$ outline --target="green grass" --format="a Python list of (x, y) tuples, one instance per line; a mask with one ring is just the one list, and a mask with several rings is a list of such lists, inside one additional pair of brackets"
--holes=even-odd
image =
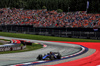
[[(12, 37), (21, 38), (32, 39), (37, 40), (41, 40), (54, 41), (65, 41), (78, 42), (100, 42), (100, 40), (84, 39), (73, 38), (69, 38), (57, 37), (48, 36), (34, 35), (28, 34), (14, 33), (0, 32), (0, 36)], [(38, 44), (34, 44), (31, 46), (27, 46), (27, 48), (23, 50), (11, 51), (0, 52), (0, 54), (12, 53), (21, 52), (29, 51), (38, 49), (42, 48), (42, 46)], [(6, 39), (0, 39), (0, 40), (4, 40)], [(5, 40), (7, 41), (9, 41), (9, 40)]]
[(4, 32), (0, 32), (0, 35), (3, 36), (11, 37), (22, 38), (30, 39), (41, 40), (54, 41), (66, 41), (79, 42), (100, 42), (100, 40), (86, 39), (73, 38), (69, 38), (57, 37), (48, 36), (34, 35), (27, 34), (15, 33), (10, 33)]
[(0, 39), (0, 40), (9, 41), (11, 40), (4, 39)]
[(31, 45), (27, 45), (25, 49), (21, 50), (12, 51), (8, 51), (0, 52), (0, 54), (4, 54), (11, 53), (23, 52), (30, 51), (42, 48), (43, 47), (39, 44), (33, 44)]
[[(27, 45), (25, 49), (21, 50), (11, 51), (0, 52), (0, 54), (1, 54), (14, 53), (21, 52), (30, 51), (42, 48), (43, 47), (39, 44), (34, 44), (34, 43), (31, 45)], [(4, 39), (0, 39), (0, 40), (9, 41), (11, 40)], [(3, 43), (0, 43), (0, 45), (3, 45)], [(23, 46), (23, 44), (20, 45)]]
[(3, 43), (0, 43), (0, 45), (3, 45)]

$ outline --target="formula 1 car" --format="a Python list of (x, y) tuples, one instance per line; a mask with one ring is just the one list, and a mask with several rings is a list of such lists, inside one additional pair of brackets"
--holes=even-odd
[(38, 55), (37, 59), (40, 60), (50, 60), (61, 59), (61, 54), (58, 52), (51, 52), (43, 55), (42, 54)]

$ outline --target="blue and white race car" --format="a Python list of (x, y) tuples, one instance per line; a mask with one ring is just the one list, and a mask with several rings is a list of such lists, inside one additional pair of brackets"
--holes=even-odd
[(51, 52), (43, 55), (42, 54), (38, 55), (37, 59), (40, 60), (48, 60), (49, 59), (50, 60), (61, 59), (61, 54), (58, 52)]

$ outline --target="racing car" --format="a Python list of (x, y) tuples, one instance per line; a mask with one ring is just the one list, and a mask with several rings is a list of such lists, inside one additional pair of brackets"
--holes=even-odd
[(42, 55), (43, 54), (38, 55), (37, 59), (40, 60), (50, 60), (61, 59), (61, 54), (58, 52), (49, 52), (49, 53)]

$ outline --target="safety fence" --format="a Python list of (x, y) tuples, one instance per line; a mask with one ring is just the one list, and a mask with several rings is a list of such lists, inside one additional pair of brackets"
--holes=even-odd
[(96, 39), (100, 39), (100, 29), (98, 28), (93, 28), (95, 29), (91, 28), (54, 28), (56, 27), (52, 28), (44, 27), (45, 28), (41, 27), (37, 27), (39, 28), (27, 25), (19, 26), (21, 25), (2, 25), (1, 27), (0, 25), (0, 30), (3, 32), (8, 32), (19, 33), (30, 34), (43, 35), (50, 36), (65, 37), (81, 38)]

